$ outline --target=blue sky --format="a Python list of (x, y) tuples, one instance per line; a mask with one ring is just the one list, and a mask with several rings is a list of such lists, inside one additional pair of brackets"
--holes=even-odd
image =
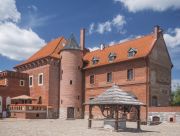
[(110, 44), (122, 41), (151, 33), (155, 25), (160, 25), (164, 31), (166, 41), (174, 66), (172, 73), (173, 80), (180, 80), (180, 62), (179, 64), (180, 56), (180, 1), (176, 0), (103, 0), (52, 0), (54, 1), (46, 0), (0, 0), (0, 70), (11, 69), (15, 65), (26, 59), (43, 46), (47, 42), (60, 36), (68, 37), (73, 32), (76, 36), (77, 40), (79, 40), (79, 32), (81, 28), (86, 28), (86, 47), (93, 49), (98, 48), (101, 43)]

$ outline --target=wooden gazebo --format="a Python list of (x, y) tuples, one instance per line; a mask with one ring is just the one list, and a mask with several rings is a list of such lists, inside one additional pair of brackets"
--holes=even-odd
[(95, 98), (84, 104), (89, 105), (89, 115), (88, 124), (88, 128), (91, 128), (93, 118), (92, 111), (93, 107), (98, 106), (101, 112), (104, 117), (114, 119), (115, 124), (114, 127), (114, 128), (117, 132), (119, 127), (118, 124), (118, 123), (120, 120), (121, 119), (119, 115), (123, 112), (125, 114), (127, 114), (133, 107), (136, 108), (137, 112), (137, 129), (140, 129), (140, 123), (141, 125), (140, 116), (140, 107), (145, 105), (137, 99), (136, 98), (135, 96), (119, 88), (119, 86), (115, 85), (113, 85), (113, 86)]

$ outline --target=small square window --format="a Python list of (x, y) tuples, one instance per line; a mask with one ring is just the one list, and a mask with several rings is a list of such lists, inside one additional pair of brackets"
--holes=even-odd
[(112, 82), (112, 72), (108, 73), (107, 74), (107, 82)]
[(38, 75), (38, 85), (43, 85), (43, 73), (42, 73)]
[(94, 84), (94, 75), (91, 75), (90, 78), (90, 84)]
[(129, 80), (133, 80), (134, 76), (133, 71), (133, 69), (128, 69), (127, 72), (127, 79)]
[(77, 97), (78, 101), (80, 98), (79, 94)]
[(25, 81), (24, 80), (20, 80), (20, 86), (25, 86)]

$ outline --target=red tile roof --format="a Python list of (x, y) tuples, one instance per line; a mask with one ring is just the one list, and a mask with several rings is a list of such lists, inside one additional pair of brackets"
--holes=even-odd
[[(156, 40), (155, 36), (152, 34), (139, 38), (124, 42), (125, 43), (120, 43), (115, 45), (106, 47), (102, 50), (98, 50), (86, 53), (83, 59), (84, 59), (84, 61), (88, 62), (88, 63), (85, 68), (91, 68), (99, 66), (107, 65), (108, 64), (120, 62), (130, 60), (139, 58), (144, 57), (146, 57), (150, 52), (151, 51)], [(134, 57), (128, 57), (128, 52), (130, 48), (134, 48), (137, 49), (137, 52)], [(112, 62), (110, 63), (108, 59), (108, 57), (111, 52), (117, 54), (116, 59)], [(99, 62), (98, 63), (93, 65), (91, 61), (93, 57), (95, 57), (99, 58)]]
[(47, 57), (51, 56), (49, 57), (59, 58), (59, 53), (58, 55), (59, 51), (63, 48), (63, 45), (66, 41), (64, 37), (60, 37), (50, 42), (37, 52), (28, 59), (20, 64), (15, 67), (17, 67), (25, 64), (30, 63), (39, 59)]

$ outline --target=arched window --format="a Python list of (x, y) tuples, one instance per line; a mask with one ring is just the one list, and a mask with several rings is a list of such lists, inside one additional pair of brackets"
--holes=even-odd
[(152, 96), (152, 106), (158, 106), (158, 100), (157, 96)]
[(160, 121), (160, 117), (156, 116), (153, 116), (152, 120), (154, 121), (152, 122), (159, 122)]

